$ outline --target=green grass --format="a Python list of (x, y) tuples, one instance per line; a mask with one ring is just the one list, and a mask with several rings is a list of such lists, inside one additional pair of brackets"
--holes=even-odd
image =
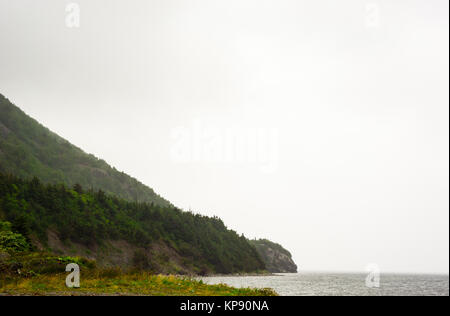
[(65, 274), (59, 274), (45, 275), (23, 278), (16, 278), (0, 281), (0, 293), (15, 295), (138, 295), (161, 296), (276, 296), (277, 294), (271, 289), (234, 288), (223, 284), (215, 285), (208, 285), (198, 280), (173, 276), (153, 275), (145, 272), (135, 273), (122, 273), (116, 276), (106, 276), (102, 275), (102, 271), (89, 272), (85, 277), (81, 274), (80, 288), (67, 288), (65, 284)]
[[(50, 253), (38, 252), (11, 253), (6, 259), (0, 260), (0, 293), (10, 295), (139, 295), (162, 296), (274, 296), (278, 294), (269, 289), (234, 288), (223, 284), (215, 285), (209, 285), (199, 280), (187, 277), (157, 275), (137, 270), (131, 271), (124, 271), (119, 268), (98, 268), (94, 262), (81, 257), (61, 257)], [(80, 288), (66, 288), (65, 280), (68, 273), (65, 272), (65, 265), (72, 262), (80, 265)]]

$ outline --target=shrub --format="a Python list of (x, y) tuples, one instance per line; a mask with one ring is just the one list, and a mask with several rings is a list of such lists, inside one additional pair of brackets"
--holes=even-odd
[(11, 232), (12, 231), (0, 231), (0, 251), (2, 250), (10, 253), (13, 252), (18, 252), (27, 251), (30, 249), (30, 245), (28, 243), (26, 239), (23, 235)]

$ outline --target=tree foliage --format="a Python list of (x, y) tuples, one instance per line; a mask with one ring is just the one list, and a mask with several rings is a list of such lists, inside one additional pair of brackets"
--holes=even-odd
[(0, 221), (0, 251), (11, 252), (20, 252), (27, 251), (31, 249), (30, 245), (25, 237), (17, 232), (13, 232), (11, 223), (7, 222)]
[[(77, 242), (88, 246), (101, 243), (108, 240), (124, 240), (140, 247), (147, 247), (154, 242), (163, 242), (175, 250), (178, 254), (198, 267), (208, 266), (212, 271), (219, 273), (250, 272), (264, 269), (265, 267), (254, 247), (250, 245), (246, 238), (227, 228), (220, 219), (203, 216), (171, 207), (163, 207), (154, 204), (130, 202), (108, 194), (100, 190), (85, 190), (78, 184), (73, 189), (62, 185), (45, 184), (36, 179), (24, 180), (15, 176), (0, 173), (0, 210), (16, 229), (22, 233), (35, 235), (45, 244), (47, 240), (47, 233), (49, 229), (57, 232), (62, 240)], [(136, 261), (143, 259), (137, 256)]]

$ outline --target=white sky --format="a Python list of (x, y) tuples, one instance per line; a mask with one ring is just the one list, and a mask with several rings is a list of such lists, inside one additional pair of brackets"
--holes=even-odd
[[(377, 263), (382, 271), (449, 273), (449, 39), (448, 0), (342, 0), (295, 1), (291, 0), (132, 0), (128, 1), (80, 0), (80, 28), (69, 28), (65, 26), (67, 0), (0, 0), (0, 92), (40, 122), (78, 146), (137, 178), (180, 207), (209, 215), (218, 215), (231, 228), (250, 237), (264, 237), (280, 243), (291, 251), (302, 270), (362, 271), (369, 263)], [(236, 153), (224, 145), (229, 130), (245, 137), (258, 130), (262, 131), (262, 152), (257, 152), (255, 162), (246, 156), (240, 160), (221, 161), (224, 155)], [(201, 150), (215, 142), (219, 159), (210, 159)], [(174, 156), (181, 142), (192, 159), (181, 161)], [(244, 150), (255, 144), (244, 139)]]

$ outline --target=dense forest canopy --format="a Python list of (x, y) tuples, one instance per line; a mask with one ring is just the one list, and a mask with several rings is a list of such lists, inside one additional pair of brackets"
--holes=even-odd
[(24, 180), (12, 175), (0, 174), (0, 220), (9, 221), (16, 227), (16, 231), (29, 238), (34, 234), (44, 245), (47, 240), (47, 233), (49, 229), (56, 231), (64, 242), (76, 242), (88, 245), (109, 240), (125, 240), (130, 243), (142, 247), (147, 247), (153, 242), (163, 242), (168, 245), (184, 258), (188, 258), (197, 267), (206, 267), (213, 272), (220, 273), (249, 272), (263, 270), (265, 266), (256, 251), (244, 236), (240, 236), (235, 232), (227, 229), (222, 220), (182, 211), (173, 207), (162, 207), (154, 204), (131, 202), (109, 195), (100, 190), (85, 190), (77, 183), (72, 189), (62, 185), (43, 184), (38, 178)]

